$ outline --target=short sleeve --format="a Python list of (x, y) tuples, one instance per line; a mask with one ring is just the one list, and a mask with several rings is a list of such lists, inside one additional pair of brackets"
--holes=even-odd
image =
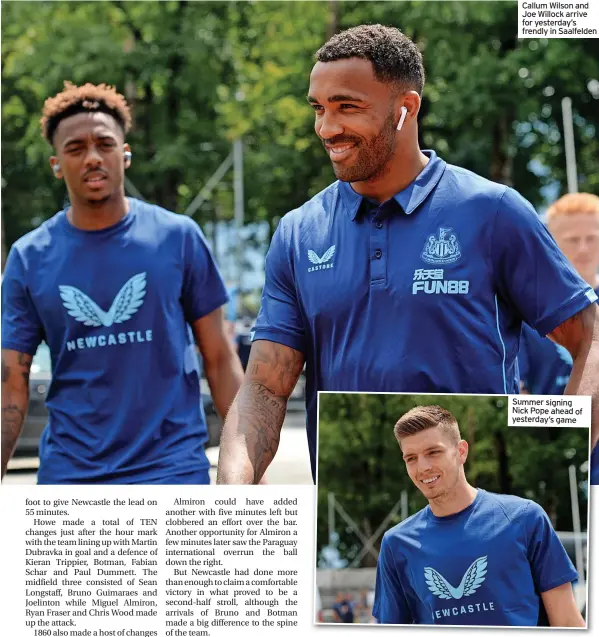
[(381, 624), (413, 624), (414, 620), (408, 604), (405, 592), (397, 570), (395, 561), (388, 536), (384, 536), (382, 542), (377, 565), (376, 576), (375, 597), (372, 614)]
[(530, 204), (512, 189), (507, 189), (501, 199), (491, 237), (495, 283), (502, 298), (516, 309), (521, 318), (544, 337), (562, 323), (597, 299), (595, 292), (576, 272), (566, 259)]
[(538, 504), (531, 502), (526, 511), (526, 524), (528, 535), (528, 548), (527, 553), (535, 586), (540, 593), (545, 592), (568, 582), (575, 582), (578, 578), (578, 574), (553, 528), (547, 515)]
[(28, 354), (33, 356), (44, 337), (43, 326), (28, 289), (26, 281), (26, 272), (20, 254), (14, 246), (9, 253), (2, 281), (2, 349), (9, 349)]
[(265, 284), (263, 289), (261, 306), (254, 330), (252, 340), (267, 340), (277, 342), (302, 352), (305, 352), (305, 336), (303, 320), (299, 306), (295, 284), (290, 262), (290, 248), (284, 238), (283, 223), (280, 223), (274, 235), (266, 258), (265, 269)]
[(190, 324), (227, 303), (229, 299), (223, 279), (215, 262), (211, 251), (199, 226), (190, 219), (186, 225), (184, 252), (184, 272), (182, 294), (182, 303), (186, 320)]

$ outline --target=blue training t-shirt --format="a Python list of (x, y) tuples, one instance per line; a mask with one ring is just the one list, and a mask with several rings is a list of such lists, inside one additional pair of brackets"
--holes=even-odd
[(82, 231), (69, 224), (64, 210), (12, 245), (2, 283), (2, 347), (33, 355), (42, 339), (48, 343), (52, 359), (52, 381), (47, 398), (49, 421), (40, 441), (39, 483), (132, 483), (196, 481), (198, 474), (206, 475), (209, 464), (203, 448), (208, 437), (200, 396), (199, 368), (190, 324), (228, 302), (226, 290), (200, 228), (190, 218), (129, 198), (129, 213), (117, 224), (99, 231)]
[(445, 517), (434, 516), (429, 506), (385, 533), (381, 546), (377, 568), (375, 598), (373, 614), (383, 624), (437, 624), (460, 625), (532, 626), (538, 625), (541, 604), (540, 593), (577, 580), (577, 573), (543, 509), (535, 503), (518, 497), (494, 494), (479, 489), (473, 503), (461, 512)]
[(410, 186), (369, 213), (361, 197), (348, 183), (337, 181), (299, 208), (284, 216), (276, 230), (266, 260), (266, 279), (253, 338), (277, 342), (303, 352), (306, 360), (307, 432), (314, 474), (318, 390), (444, 393), (516, 393), (520, 390), (517, 357), (523, 320), (545, 335), (596, 299), (596, 295), (567, 262), (531, 205), (513, 190), (446, 163), (430, 151), (425, 151), (431, 160)]

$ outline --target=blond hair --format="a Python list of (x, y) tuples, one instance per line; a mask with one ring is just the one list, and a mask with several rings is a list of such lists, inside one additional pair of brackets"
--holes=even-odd
[(592, 214), (599, 215), (599, 197), (593, 194), (585, 193), (570, 193), (563, 196), (551, 205), (546, 214), (546, 219), (547, 223), (558, 217), (566, 216), (579, 213), (586, 214)]

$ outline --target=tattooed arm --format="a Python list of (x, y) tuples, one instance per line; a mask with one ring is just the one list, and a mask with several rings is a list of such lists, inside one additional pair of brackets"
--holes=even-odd
[(567, 349), (573, 357), (573, 369), (564, 394), (592, 395), (591, 447), (595, 446), (599, 439), (599, 307), (597, 303), (593, 303), (557, 327), (549, 336), (553, 340)]
[(1, 377), (2, 387), (1, 454), (1, 476), (4, 476), (8, 462), (13, 452), (18, 438), (21, 432), (28, 404), (29, 390), (29, 376), (32, 359), (31, 355), (7, 349), (2, 349), (2, 373)]
[(304, 364), (304, 357), (302, 353), (284, 345), (268, 341), (259, 340), (253, 343), (245, 377), (239, 392), (229, 412), (222, 431), (217, 479), (217, 484), (258, 484), (278, 450), (281, 429), (285, 417), (288, 399), (295, 386)]

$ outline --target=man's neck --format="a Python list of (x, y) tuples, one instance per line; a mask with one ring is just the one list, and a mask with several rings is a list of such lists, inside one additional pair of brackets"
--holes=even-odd
[(381, 174), (370, 180), (351, 183), (354, 191), (362, 196), (382, 203), (390, 199), (410, 185), (428, 164), (429, 158), (421, 152), (419, 147), (416, 145), (409, 149), (397, 149), (385, 166)]
[(447, 496), (430, 500), (429, 503), (432, 513), (438, 517), (443, 517), (455, 514), (465, 509), (473, 503), (477, 494), (477, 489), (468, 484), (465, 480), (458, 484)]
[(72, 205), (67, 211), (67, 220), (76, 228), (82, 230), (101, 230), (117, 224), (128, 212), (129, 208), (129, 203), (123, 193), (118, 196), (112, 197), (104, 202), (96, 204), (83, 201), (83, 202), (74, 201)]

